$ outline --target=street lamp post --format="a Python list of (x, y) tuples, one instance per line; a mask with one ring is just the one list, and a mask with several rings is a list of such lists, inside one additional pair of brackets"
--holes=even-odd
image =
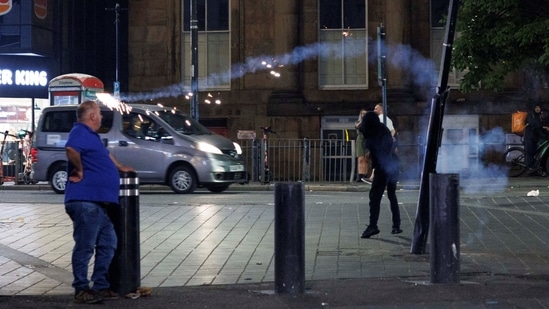
[(127, 10), (127, 8), (120, 8), (120, 7), (119, 3), (116, 3), (114, 8), (106, 8), (106, 10), (113, 11), (115, 12), (115, 51), (116, 55), (115, 64), (115, 82), (114, 80), (113, 90), (114, 96), (118, 98), (120, 95), (119, 69), (119, 22), (120, 10)]
[(378, 62), (378, 83), (382, 90), (382, 98), (383, 118), (383, 122), (386, 126), (387, 122), (387, 88), (386, 65), (386, 53), (385, 38), (386, 34), (385, 32), (385, 28), (382, 23), (377, 29), (377, 40)]
[(197, 0), (190, 0), (190, 12), (191, 16), (190, 19), (191, 41), (191, 90), (192, 94), (191, 99), (190, 113), (192, 118), (198, 121), (199, 120), (198, 83), (198, 17)]

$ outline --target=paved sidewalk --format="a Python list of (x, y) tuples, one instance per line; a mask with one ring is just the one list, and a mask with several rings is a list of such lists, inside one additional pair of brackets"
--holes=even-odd
[[(307, 291), (302, 295), (274, 294), (274, 264), (273, 205), (206, 206), (172, 207), (157, 208), (141, 206), (141, 285), (153, 287), (153, 296), (136, 300), (122, 299), (106, 303), (112, 308), (258, 308), (344, 308), (438, 308), (451, 306), (455, 308), (549, 308), (549, 210), (549, 180), (545, 178), (524, 178), (504, 180), (463, 180), (460, 195), (460, 227), (461, 233), (460, 284), (430, 284), (430, 254), (415, 255), (409, 254), (417, 201), (417, 183), (402, 182), (398, 193), (405, 233), (396, 236), (390, 234), (387, 200), (383, 201), (380, 223), (381, 233), (368, 240), (358, 238), (369, 212), (365, 206), (367, 195), (357, 194), (366, 200), (348, 202), (342, 197), (341, 203), (328, 204), (320, 202), (306, 205), (306, 250), (305, 275)], [(61, 204), (8, 204), (0, 202), (0, 308), (71, 307), (71, 289), (70, 254), (72, 247), (72, 229)], [(367, 192), (369, 186), (361, 184), (306, 184), (307, 192), (330, 191), (336, 195), (340, 192)], [(231, 187), (235, 191), (272, 191), (274, 186), (253, 184)], [(24, 190), (26, 186), (1, 186), (5, 190)], [(155, 186), (142, 186), (142, 191), (165, 189)], [(539, 190), (539, 196), (526, 196), (531, 190)]]

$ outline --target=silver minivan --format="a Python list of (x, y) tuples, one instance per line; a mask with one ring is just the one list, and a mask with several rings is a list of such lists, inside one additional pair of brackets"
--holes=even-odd
[[(224, 137), (213, 133), (192, 118), (174, 109), (158, 105), (126, 104), (124, 112), (101, 106), (103, 121), (98, 133), (109, 151), (123, 164), (133, 167), (137, 172), (141, 184), (157, 184), (168, 185), (175, 193), (191, 193), (198, 187), (203, 187), (212, 192), (224, 192), (232, 183), (246, 183), (247, 176), (240, 146)], [(34, 158), (32, 178), (36, 181), (49, 181), (53, 190), (58, 193), (64, 193), (67, 176), (67, 160), (64, 147), (70, 131), (76, 119), (76, 112), (78, 105), (62, 105), (43, 108), (33, 140), (33, 152)]]

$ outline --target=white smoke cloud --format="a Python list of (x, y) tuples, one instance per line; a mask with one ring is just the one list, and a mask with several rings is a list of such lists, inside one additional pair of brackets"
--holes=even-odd
[[(504, 191), (508, 183), (508, 177), (506, 168), (498, 163), (500, 162), (485, 164), (479, 161), (475, 181), (465, 182), (462, 186), (464, 193), (478, 193), (482, 192), (490, 196), (490, 192), (499, 192)], [(505, 141), (505, 133), (501, 127), (497, 127), (480, 135), (478, 143), (479, 147), (479, 154), (487, 153), (491, 151), (496, 147), (500, 147), (503, 141)]]

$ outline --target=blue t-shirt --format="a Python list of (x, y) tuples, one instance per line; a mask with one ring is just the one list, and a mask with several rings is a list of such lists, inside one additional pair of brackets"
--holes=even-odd
[[(104, 146), (98, 134), (87, 126), (81, 123), (75, 123), (69, 135), (66, 146), (72, 148), (80, 154), (83, 168), (83, 177), (81, 181), (75, 183), (68, 180), (66, 185), (65, 194), (65, 202), (76, 201), (82, 201), (105, 202), (118, 203), (120, 180), (119, 173), (114, 163), (109, 156), (109, 152)], [(69, 162), (67, 168), (67, 173), (70, 173), (75, 167)]]

